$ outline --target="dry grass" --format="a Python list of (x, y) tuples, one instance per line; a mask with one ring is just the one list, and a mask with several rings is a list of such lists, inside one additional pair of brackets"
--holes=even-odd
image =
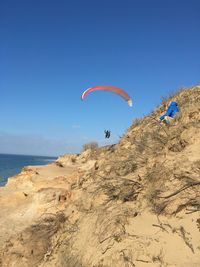
[(164, 105), (173, 100), (173, 98), (174, 98), (181, 92), (186, 88), (180, 88), (176, 90), (173, 90), (169, 92), (164, 96), (161, 97), (161, 105)]

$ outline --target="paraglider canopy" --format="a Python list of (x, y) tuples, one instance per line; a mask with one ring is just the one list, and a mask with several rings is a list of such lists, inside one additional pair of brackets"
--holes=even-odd
[(86, 89), (82, 94), (81, 99), (84, 100), (87, 95), (91, 92), (93, 91), (100, 90), (110, 91), (114, 93), (115, 93), (120, 96), (125, 100), (126, 100), (129, 106), (132, 107), (132, 100), (130, 96), (129, 96), (127, 92), (120, 88), (115, 86), (108, 86), (110, 85), (106, 86), (104, 85), (102, 86), (96, 86)]

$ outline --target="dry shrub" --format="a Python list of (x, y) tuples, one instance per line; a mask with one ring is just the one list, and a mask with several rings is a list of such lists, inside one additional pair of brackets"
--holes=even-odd
[(136, 151), (137, 151), (141, 154), (145, 151), (148, 145), (149, 141), (149, 139), (148, 141), (149, 137), (148, 133), (144, 133), (146, 134), (142, 134), (139, 138), (135, 139), (134, 143), (136, 146)]
[(200, 160), (198, 160), (194, 162), (194, 167), (198, 173), (199, 171), (200, 173)]
[(163, 212), (168, 203), (168, 201), (161, 201), (163, 202), (158, 201), (158, 196), (160, 195), (161, 191), (161, 190), (157, 188), (153, 185), (151, 186), (149, 186), (147, 191), (146, 193), (146, 197), (148, 205), (149, 205), (153, 212), (159, 215), (160, 214)]
[(170, 144), (168, 148), (170, 151), (175, 152), (179, 152), (183, 151), (183, 150), (186, 146), (188, 143), (186, 140), (180, 138), (179, 140), (174, 140), (174, 142), (170, 142)]
[(132, 127), (134, 126), (135, 127), (139, 125), (140, 125), (141, 121), (142, 123), (142, 118), (136, 118), (133, 120)]
[(172, 170), (168, 169), (165, 165), (165, 161), (161, 163), (156, 165), (151, 168), (147, 168), (146, 180), (147, 184), (146, 198), (149, 205), (153, 212), (157, 214), (161, 214), (165, 209), (168, 204), (168, 200), (158, 198), (167, 190), (165, 183), (166, 181), (170, 181), (172, 178), (173, 174)]
[(74, 267), (83, 267), (86, 265), (82, 265), (80, 257), (75, 254), (74, 256), (74, 254), (70, 248), (70, 243), (68, 244), (66, 243), (60, 256), (59, 260), (59, 264), (55, 266), (59, 266)]
[(56, 162), (55, 160), (55, 165), (57, 165), (59, 167), (64, 167), (64, 164), (58, 160)]
[(115, 171), (117, 175), (121, 176), (125, 176), (129, 174), (129, 173), (133, 173), (137, 168), (137, 163), (130, 161), (123, 161), (125, 162), (121, 162), (117, 164)]
[(71, 162), (74, 163), (76, 162), (76, 158), (74, 157), (75, 158), (71, 158)]
[(37, 266), (44, 258), (46, 253), (50, 250), (52, 245), (51, 243), (51, 239), (59, 230), (64, 223), (66, 219), (63, 213), (56, 214), (44, 214), (44, 217), (40, 219), (37, 223), (29, 227), (24, 231), (15, 239), (9, 241), (5, 248), (4, 256), (6, 259), (5, 266), (11, 266), (10, 263), (14, 261), (20, 263), (20, 267), (24, 263), (24, 266), (27, 266), (25, 262), (30, 266)]
[(134, 140), (135, 148), (135, 152), (141, 154), (139, 155), (145, 154), (148, 158), (149, 154), (151, 154), (160, 151), (164, 148), (168, 141), (168, 138), (166, 134), (160, 130), (156, 128), (152, 130), (153, 131), (146, 132), (142, 134)]
[(147, 182), (152, 185), (154, 183), (155, 183), (159, 186), (163, 185), (166, 181), (170, 181), (172, 179), (173, 175), (173, 171), (175, 171), (171, 168), (168, 168), (167, 164), (167, 160), (163, 160), (165, 161), (158, 163), (152, 167), (147, 167), (147, 171), (146, 178)]
[(82, 151), (87, 151), (85, 150), (92, 149), (90, 150), (94, 151), (98, 149), (98, 143), (96, 142), (89, 142), (91, 143), (84, 144), (82, 148)]
[(200, 211), (200, 199), (197, 197), (199, 196), (195, 197), (198, 199), (194, 199), (192, 198), (188, 200), (187, 197), (185, 203), (183, 203), (179, 205), (174, 213), (175, 214), (176, 214), (182, 210), (182, 209), (186, 209), (186, 213), (189, 214), (195, 212)]
[(140, 183), (131, 180), (127, 180), (126, 179), (122, 180), (114, 180), (108, 183), (107, 183), (103, 186), (103, 190), (106, 194), (110, 200), (121, 200), (122, 202), (133, 201), (137, 199), (138, 195), (142, 189), (142, 187)]
[(131, 160), (117, 161), (117, 160), (114, 162), (110, 164), (112, 165), (107, 165), (108, 167), (110, 166), (110, 170), (109, 172), (115, 175), (120, 176), (125, 176), (129, 174), (134, 172), (137, 168), (137, 163)]

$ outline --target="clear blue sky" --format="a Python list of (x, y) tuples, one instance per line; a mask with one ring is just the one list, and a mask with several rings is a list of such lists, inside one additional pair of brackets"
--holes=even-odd
[[(106, 142), (114, 143), (131, 124), (134, 118), (143, 116), (152, 110), (160, 101), (161, 97), (180, 87), (194, 85), (200, 83), (200, 0), (194, 0), (76, 0), (72, 1), (62, 0), (0, 0), (0, 153), (17, 153), (47, 155), (56, 155), (68, 152), (78, 152), (84, 143), (95, 141), (102, 145), (106, 143), (104, 139), (104, 129), (109, 128), (112, 132), (112, 138)], [(129, 108), (126, 102), (112, 93), (102, 92), (91, 93), (83, 103), (80, 99), (81, 93), (88, 87), (106, 84), (115, 85), (125, 89), (132, 97), (134, 101), (134, 108)]]

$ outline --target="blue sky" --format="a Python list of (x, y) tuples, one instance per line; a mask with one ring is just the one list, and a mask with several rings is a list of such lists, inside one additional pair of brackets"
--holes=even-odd
[[(62, 0), (1, 0), (0, 6), (0, 153), (12, 153), (46, 155), (56, 155), (73, 152), (79, 152), (83, 144), (92, 141), (96, 141), (101, 145), (116, 142), (131, 124), (134, 118), (141, 117), (154, 109), (160, 102), (161, 97), (181, 87), (190, 86), (200, 83), (200, 17), (200, 0), (150, 0), (92, 0), (76, 0), (72, 1)], [(86, 88), (96, 85), (106, 85), (108, 84), (118, 86), (124, 89), (133, 97), (134, 107), (130, 109), (124, 100), (112, 93), (102, 92), (91, 93), (83, 103), (80, 99), (81, 94)], [(105, 141), (103, 131), (107, 128), (111, 130), (112, 134), (110, 141)]]

